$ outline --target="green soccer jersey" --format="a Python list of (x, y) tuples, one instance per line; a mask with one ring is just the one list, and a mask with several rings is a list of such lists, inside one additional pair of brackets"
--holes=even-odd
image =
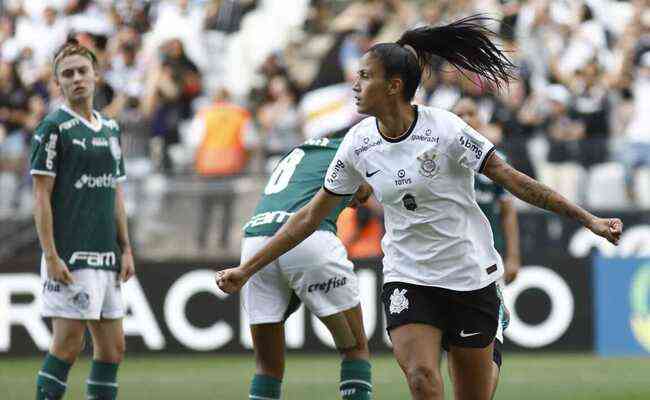
[[(494, 242), (496, 250), (502, 254), (505, 249), (505, 244), (500, 219), (500, 214), (499, 201), (509, 194), (503, 188), (496, 184), (489, 178), (481, 174), (477, 174), (475, 178), (475, 185), (476, 201), (487, 218), (493, 232)], [(497, 153), (501, 158), (505, 159), (501, 153)]]
[[(272, 236), (292, 214), (308, 203), (323, 185), (324, 177), (331, 161), (335, 155), (342, 139), (321, 138), (309, 140), (294, 149), (282, 158), (273, 171), (252, 217), (244, 226), (244, 236)], [(340, 203), (321, 223), (318, 230), (326, 230), (336, 233), (336, 219), (349, 202), (352, 196), (344, 196)]]
[(120, 270), (120, 249), (118, 244), (115, 211), (116, 183), (126, 179), (120, 141), (120, 131), (116, 122), (102, 117), (99, 113), (93, 111), (99, 123), (95, 126), (68, 108), (64, 106), (46, 117), (37, 128), (32, 140), (31, 165), (31, 174), (53, 176), (55, 180), (51, 199), (54, 240), (57, 251), (70, 270), (86, 268)]

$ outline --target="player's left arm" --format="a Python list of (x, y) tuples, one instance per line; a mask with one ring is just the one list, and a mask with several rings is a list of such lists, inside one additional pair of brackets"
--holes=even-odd
[(135, 273), (134, 259), (133, 256), (129, 238), (127, 216), (124, 201), (124, 197), (122, 184), (118, 182), (116, 186), (115, 213), (118, 243), (122, 252), (120, 278), (122, 282), (128, 281)]
[(529, 177), (513, 168), (494, 152), (490, 152), (481, 172), (498, 184), (520, 199), (532, 205), (578, 221), (584, 226), (596, 234), (605, 238), (612, 243), (617, 245), (621, 235), (623, 227), (622, 221), (617, 218), (598, 218), (582, 208), (568, 200), (547, 186)]
[(517, 212), (511, 194), (505, 194), (499, 199), (501, 226), (503, 231), (505, 242), (505, 281), (507, 285), (516, 278), (521, 265), (519, 228)]

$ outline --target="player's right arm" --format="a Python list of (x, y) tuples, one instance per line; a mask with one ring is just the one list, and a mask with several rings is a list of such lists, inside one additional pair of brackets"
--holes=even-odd
[(53, 217), (51, 199), (57, 173), (59, 169), (62, 146), (57, 126), (44, 119), (36, 129), (32, 139), (32, 150), (30, 160), (30, 172), (33, 177), (34, 215), (37, 232), (47, 267), (49, 278), (67, 284), (72, 283), (73, 279), (71, 274), (64, 262), (59, 257), (55, 244), (53, 229)]
[(55, 178), (50, 176), (34, 174), (33, 178), (34, 186), (33, 190), (35, 203), (34, 212), (35, 223), (38, 236), (44, 256), (48, 272), (48, 277), (56, 281), (68, 284), (73, 282), (72, 276), (66, 265), (60, 258), (56, 249), (53, 232), (53, 217), (51, 203), (51, 197), (54, 185)]
[(220, 271), (216, 275), (217, 285), (226, 292), (231, 293), (238, 291), (252, 275), (303, 241), (317, 229), (320, 224), (340, 203), (343, 196), (348, 196), (356, 193), (364, 180), (355, 168), (354, 163), (350, 161), (352, 150), (350, 142), (352, 135), (348, 133), (340, 146), (325, 175), (324, 185), (310, 201), (292, 216), (262, 249), (238, 267)]
[(224, 292), (231, 293), (238, 291), (252, 275), (273, 261), (299, 244), (314, 232), (320, 224), (341, 202), (341, 197), (328, 192), (321, 188), (308, 204), (292, 215), (289, 219), (264, 247), (248, 260), (238, 267), (217, 272), (216, 279), (218, 285)]

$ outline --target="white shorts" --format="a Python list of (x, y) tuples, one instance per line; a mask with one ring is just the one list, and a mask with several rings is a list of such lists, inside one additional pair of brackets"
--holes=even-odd
[(45, 317), (57, 317), (70, 319), (83, 320), (117, 319), (125, 317), (124, 306), (118, 272), (95, 269), (83, 269), (71, 271), (74, 280), (74, 284), (66, 285), (48, 278), (44, 259), (41, 261), (41, 279), (43, 287), (41, 315)]
[[(249, 317), (250, 324), (258, 324), (283, 322), (292, 311), (295, 301), (294, 293), (311, 312), (320, 317), (329, 316), (359, 305), (359, 294), (358, 281), (353, 269), (353, 264), (348, 260), (346, 250), (334, 233), (327, 231), (316, 231), (303, 242), (252, 276), (242, 290), (244, 305)], [(242, 244), (242, 262), (251, 257), (269, 241), (269, 236), (261, 237), (245, 237)]]

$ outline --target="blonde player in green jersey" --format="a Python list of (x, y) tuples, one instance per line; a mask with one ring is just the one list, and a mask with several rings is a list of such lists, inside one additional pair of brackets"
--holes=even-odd
[(81, 350), (86, 328), (90, 331), (93, 344), (93, 362), (87, 382), (87, 399), (115, 399), (117, 395), (117, 371), (125, 350), (122, 322), (124, 311), (121, 294), (121, 282), (127, 281), (134, 273), (134, 263), (130, 245), (121, 183), (126, 177), (120, 143), (120, 131), (116, 122), (105, 118), (91, 107), (97, 78), (95, 54), (75, 40), (70, 38), (56, 53), (53, 63), (53, 73), (65, 100), (64, 105), (44, 118), (36, 130), (32, 142), (31, 169), (34, 185), (36, 227), (42, 249), (41, 274), (43, 284), (42, 315), (52, 318), (53, 340), (37, 378), (36, 399), (61, 399), (64, 395), (68, 373)]

